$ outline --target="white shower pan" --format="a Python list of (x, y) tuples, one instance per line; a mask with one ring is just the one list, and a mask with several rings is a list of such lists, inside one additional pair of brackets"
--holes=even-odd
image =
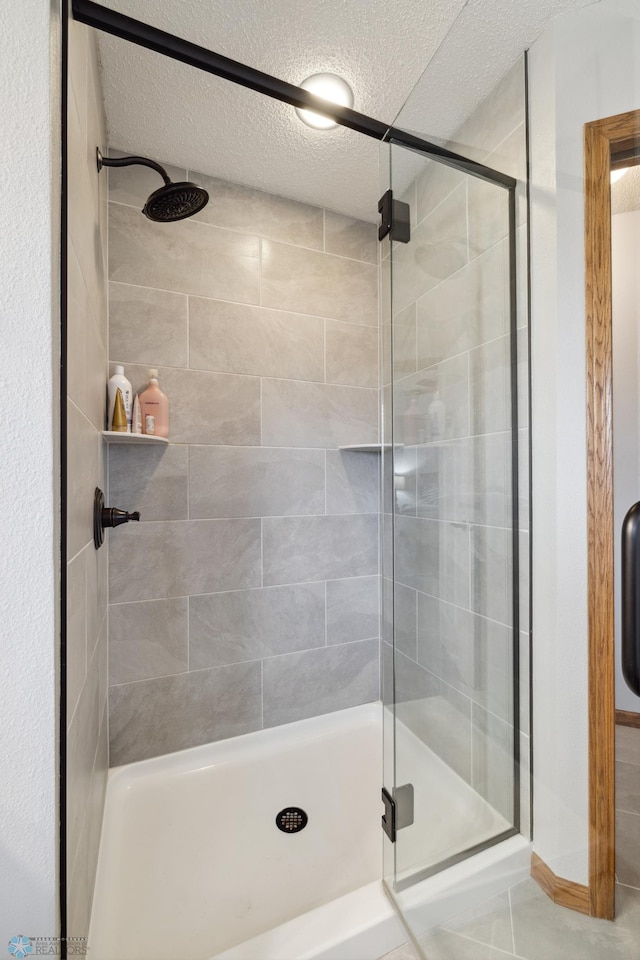
[[(96, 960), (366, 960), (375, 960), (408, 939), (382, 889), (381, 782), (382, 706), (374, 703), (120, 767), (110, 771), (89, 939), (90, 956)], [(487, 887), (479, 880), (450, 887), (442, 874), (418, 885), (433, 904), (430, 923), (442, 922), (483, 898)], [(276, 827), (276, 815), (288, 807), (301, 808), (309, 818), (301, 831), (287, 834)], [(426, 754), (415, 763), (436, 795), (434, 755), (415, 738), (415, 746)], [(473, 876), (471, 863), (452, 869)], [(496, 848), (487, 852), (493, 865), (500, 859)]]
[[(92, 960), (206, 960), (333, 901), (332, 928), (307, 929), (313, 950), (370, 927), (380, 912), (388, 930), (377, 932), (391, 949), (405, 938), (381, 889), (381, 846), (380, 811), (381, 761), (380, 704), (366, 705), (116, 768), (110, 771), (89, 941)], [(301, 807), (309, 817), (305, 829), (288, 835), (276, 828), (276, 814), (288, 807)], [(351, 894), (345, 919), (334, 903)], [(289, 930), (299, 952), (302, 946), (295, 930)]]

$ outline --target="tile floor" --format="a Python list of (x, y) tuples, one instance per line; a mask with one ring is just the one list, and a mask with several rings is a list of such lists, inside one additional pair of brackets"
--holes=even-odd
[[(621, 726), (616, 729), (617, 821), (617, 916), (615, 922), (592, 919), (554, 905), (530, 878), (520, 883), (507, 892), (464, 914), (424, 938), (421, 945), (427, 960), (640, 960), (640, 730)], [(413, 948), (407, 943), (382, 960), (417, 960)]]

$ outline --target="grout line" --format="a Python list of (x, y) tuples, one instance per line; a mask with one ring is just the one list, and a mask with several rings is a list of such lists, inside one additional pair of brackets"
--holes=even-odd
[(328, 515), (327, 510), (327, 454), (328, 452), (325, 448), (324, 455), (324, 512), (325, 516)]
[(469, 566), (468, 575), (468, 607), (471, 609), (473, 597), (473, 582), (474, 566), (472, 552), (472, 541), (471, 524), (469, 524), (467, 532), (468, 536), (467, 552)]
[[(108, 606), (122, 606), (132, 604), (162, 602), (169, 600), (186, 599), (193, 597), (219, 596), (225, 594), (257, 591), (264, 588), (256, 586), (253, 587), (243, 587), (232, 590), (215, 591), (198, 594), (183, 594), (167, 597), (154, 597), (137, 600), (117, 601), (110, 602)], [(304, 587), (318, 585), (324, 582), (336, 582), (356, 580), (366, 580), (378, 576), (374, 573), (348, 577), (330, 577), (327, 581), (321, 580), (309, 580), (265, 585), (264, 590), (274, 590), (299, 586)]]
[[(458, 937), (463, 940), (480, 946), (486, 950), (488, 949), (511, 959), (515, 955), (503, 950), (502, 949), (475, 939), (458, 931), (446, 931), (451, 935)], [(522, 958), (518, 959), (522, 960)]]
[[(266, 660), (277, 660), (325, 650), (324, 645), (320, 644), (312, 647), (308, 647), (298, 650), (294, 650), (265, 657), (233, 661), (190, 670), (184, 670), (171, 674), (165, 674), (112, 684), (110, 685), (110, 689), (118, 687), (131, 687), (135, 685), (142, 684), (174, 677), (180, 677), (193, 676), (200, 673), (205, 673), (253, 663), (263, 664)], [(377, 643), (379, 638), (373, 637), (328, 645), (332, 649), (363, 644)]]
[(471, 259), (470, 234), (470, 214), (469, 191), (469, 180), (468, 176), (465, 180), (464, 188), (465, 198), (465, 215), (466, 237), (466, 255), (467, 263), (470, 263)]
[[(262, 520), (282, 520), (325, 519), (339, 519), (365, 517), (377, 517), (378, 513), (364, 512), (337, 513), (327, 515), (323, 513), (278, 515), (262, 515), (222, 517), (218, 516), (210, 517), (198, 517), (186, 519), (164, 519), (141, 521), (142, 525), (149, 525), (153, 523), (159, 524), (190, 523), (211, 523), (236, 522)], [(445, 524), (448, 521), (436, 521)], [(410, 519), (424, 519), (414, 517)], [(463, 522), (456, 522), (458, 526)], [(487, 528), (500, 530), (501, 528)]]
[[(258, 444), (207, 443), (187, 441), (175, 444), (208, 449), (225, 450), (225, 449), (242, 450), (256, 450), (260, 451), (267, 450), (271, 452), (281, 451), (294, 452), (302, 452), (319, 453), (325, 451), (336, 451), (340, 448), (335, 447), (317, 446), (281, 446)], [(346, 452), (355, 452), (351, 450)]]
[(186, 297), (187, 303), (187, 329), (186, 356), (187, 358), (186, 369), (190, 369), (190, 303), (190, 297), (187, 293)]
[(213, 226), (217, 229), (224, 230), (245, 237), (255, 237), (262, 240), (285, 247), (293, 248), (321, 256), (349, 262), (363, 266), (377, 268), (377, 262), (375, 261), (360, 259), (333, 252), (327, 252), (318, 247), (308, 247), (298, 243), (294, 243), (281, 239), (270, 237), (263, 234), (249, 233), (238, 231), (228, 227), (216, 227), (210, 224), (209, 226)]
[[(202, 672), (202, 670), (190, 671), (185, 669), (177, 672), (168, 674), (164, 673), (148, 677), (141, 678), (134, 680), (127, 680), (109, 684), (109, 690), (113, 690), (120, 687), (132, 687), (139, 684), (149, 683), (154, 681), (163, 680), (176, 677), (186, 677), (193, 673)], [(219, 666), (232, 666), (236, 664), (225, 664)], [(206, 669), (218, 669), (216, 668), (203, 668)]]
[[(490, 152), (488, 152), (480, 162), (485, 165), (498, 169), (493, 162), (488, 162), (499, 153), (501, 148), (514, 134), (522, 129), (521, 133), (522, 139), (522, 149), (524, 149), (525, 129), (525, 120), (523, 119), (510, 130), (497, 145), (493, 146)], [(520, 183), (523, 181), (518, 177), (514, 177)], [(518, 157), (518, 159), (527, 159)]]
[(187, 519), (188, 521), (192, 519), (191, 514), (190, 491), (191, 491), (191, 473), (190, 469), (191, 463), (191, 446), (187, 444), (186, 446), (187, 462), (187, 483), (186, 487), (187, 503)]
[[(201, 227), (232, 234), (241, 237), (255, 239), (259, 241), (263, 240), (286, 247), (291, 247), (311, 253), (329, 257), (367, 266), (376, 267), (376, 263), (369, 260), (365, 260), (334, 253), (328, 253), (321, 247), (311, 247), (298, 243), (294, 243), (257, 232), (242, 230), (227, 226), (211, 223), (201, 219), (197, 215), (190, 218), (187, 227), (197, 224)], [(110, 205), (132, 209), (139, 213), (141, 208), (137, 205), (114, 200), (108, 200)], [(244, 259), (256, 259), (242, 254)], [(323, 246), (324, 244), (324, 230), (323, 232)], [(376, 225), (372, 223), (372, 228)]]
[[(109, 283), (125, 287), (132, 287), (138, 289), (149, 290), (160, 293), (168, 293), (175, 296), (183, 296), (215, 303), (221, 303), (257, 308), (261, 308), (258, 303), (236, 300), (230, 300), (223, 297), (208, 297), (201, 295), (138, 283), (134, 283), (121, 280), (109, 280)], [(306, 318), (319, 319), (339, 320), (357, 327), (364, 327), (368, 329), (377, 329), (378, 319), (371, 323), (366, 323), (335, 317), (327, 317), (323, 314), (312, 314), (297, 310), (287, 310), (273, 306), (263, 307), (271, 312), (286, 314), (292, 317), (302, 316)]]
[(187, 601), (186, 607), (187, 611), (187, 672), (191, 672), (190, 655), (190, 598), (186, 597)]
[(261, 687), (261, 729), (264, 729), (264, 657), (260, 661)]
[[(394, 311), (393, 316), (394, 320), (406, 309), (414, 303), (417, 305), (423, 300), (444, 285), (448, 284), (451, 280), (470, 267), (472, 265), (476, 265), (484, 257), (495, 250), (501, 244), (506, 246), (508, 235), (505, 235), (477, 254), (450, 274), (440, 280), (427, 290), (420, 294), (415, 299), (408, 302), (402, 307)], [(526, 325), (517, 328), (520, 329), (526, 329)]]
[[(206, 368), (199, 368), (183, 366), (174, 366), (167, 364), (158, 364), (158, 369), (162, 372), (163, 370), (174, 371), (185, 374), (195, 374), (222, 377), (230, 377), (254, 380), (262, 379), (275, 381), (279, 383), (287, 383), (306, 384), (313, 387), (318, 386), (328, 386), (342, 388), (346, 388), (350, 390), (364, 390), (377, 393), (377, 387), (366, 387), (361, 385), (336, 382), (331, 381), (327, 383), (320, 379), (315, 380), (307, 379), (299, 379), (288, 377), (280, 377), (258, 373), (251, 374)], [(148, 370), (148, 365), (138, 361), (122, 361), (115, 358), (108, 361), (113, 365), (121, 363), (126, 367), (141, 367)], [(372, 329), (367, 326), (363, 329)]]
[(264, 530), (263, 518), (260, 518), (260, 564), (261, 588), (264, 588), (264, 538), (263, 534)]
[(71, 396), (67, 396), (66, 401), (67, 405), (70, 405), (75, 408), (76, 412), (79, 413), (88, 426), (92, 428), (98, 436), (102, 436), (102, 431), (105, 427), (97, 427), (87, 414), (76, 402)]
[[(464, 440), (495, 438), (502, 438), (506, 441), (511, 437), (512, 432), (506, 429), (490, 431), (484, 433), (452, 436), (439, 441), (428, 441), (421, 443), (403, 445), (401, 444), (395, 444), (400, 450), (416, 448), (426, 449), (435, 447), (438, 448), (446, 445), (449, 447)], [(527, 427), (520, 427), (517, 432), (526, 432)]]
[[(467, 393), (466, 400), (467, 412), (466, 412), (468, 432), (469, 436), (472, 434), (472, 399), (471, 356), (471, 350), (467, 352), (466, 363), (466, 379)], [(513, 430), (506, 430), (505, 432), (509, 440), (513, 442)], [(510, 490), (510, 495), (512, 498), (518, 494)]]
[(80, 554), (91, 546), (95, 549), (93, 542), (93, 538), (89, 539), (91, 540), (87, 540), (74, 555), (67, 560), (67, 569), (70, 564), (79, 558)]
[(325, 579), (324, 584), (324, 595), (325, 599), (324, 606), (324, 614), (325, 612), (324, 621), (325, 645), (326, 648), (328, 645), (328, 583)]
[[(468, 363), (472, 353), (503, 341), (507, 343), (510, 341), (510, 335), (508, 331), (507, 332), (472, 346), (456, 354), (444, 357), (432, 364), (422, 368), (404, 376), (395, 378), (394, 382), (394, 386), (402, 384), (424, 374), (430, 373), (432, 375), (441, 372), (441, 368), (452, 361), (466, 357)], [(526, 424), (518, 429), (527, 429)], [(495, 431), (498, 432), (510, 432), (508, 431)], [(507, 360), (505, 365), (509, 364)]]
[[(435, 679), (442, 685), (469, 702), (469, 718), (471, 725), (471, 737), (473, 729), (473, 706), (477, 707), (490, 717), (496, 720), (514, 734), (514, 728), (511, 722), (493, 711), (483, 703), (475, 699), (474, 697), (455, 686), (448, 680), (435, 673), (421, 662), (417, 660), (413, 660), (408, 654), (398, 651), (398, 654), (402, 656), (416, 666)], [(473, 742), (471, 739), (471, 761), (473, 764)], [(520, 736), (529, 740), (529, 735), (520, 732)], [(506, 712), (511, 715), (510, 709)]]
[(323, 383), (327, 384), (327, 317), (323, 321)]
[[(474, 702), (469, 696), (469, 734), (470, 756), (469, 781), (469, 785), (479, 793), (479, 789), (475, 784), (474, 753), (474, 713), (473, 706)], [(444, 679), (433, 674), (440, 683), (450, 686)], [(457, 692), (461, 694), (455, 687), (451, 687)], [(461, 695), (466, 696), (466, 694)]]
[[(445, 600), (421, 590), (403, 583), (402, 581), (398, 581), (400, 585), (416, 592), (417, 595), (426, 597), (435, 600), (439, 603), (472, 615), (488, 623), (511, 629), (511, 625), (503, 623), (467, 607), (463, 607), (451, 601)], [(520, 630), (520, 633), (526, 635), (528, 631)]]

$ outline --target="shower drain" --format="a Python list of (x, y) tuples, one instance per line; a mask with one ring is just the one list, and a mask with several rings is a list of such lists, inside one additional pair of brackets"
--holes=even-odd
[(296, 833), (302, 830), (307, 825), (308, 817), (303, 809), (295, 807), (287, 807), (280, 811), (274, 819), (279, 830), (286, 833)]

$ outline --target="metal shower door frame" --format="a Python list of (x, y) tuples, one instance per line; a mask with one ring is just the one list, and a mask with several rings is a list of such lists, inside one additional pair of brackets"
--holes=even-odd
[[(464, 166), (431, 153), (432, 145), (400, 130), (400, 137), (383, 138), (393, 145), (403, 147), (431, 160), (450, 166), (462, 172), (504, 188), (508, 194), (509, 321), (510, 413), (511, 455), (511, 488), (512, 558), (511, 571), (512, 593), (512, 665), (513, 696), (512, 721), (514, 734), (513, 749), (513, 801), (514, 819), (513, 826), (493, 837), (451, 856), (435, 866), (417, 870), (408, 877), (396, 881), (397, 863), (394, 869), (393, 891), (399, 893), (436, 874), (519, 833), (521, 825), (520, 726), (520, 615), (519, 592), (520, 569), (519, 554), (519, 470), (517, 346), (517, 267), (516, 234), (517, 223), (516, 192), (517, 180), (494, 171), (495, 177), (486, 176), (488, 168), (467, 160)], [(395, 576), (396, 513), (392, 506), (391, 521), (393, 604), (393, 679), (394, 729), (396, 698), (395, 654), (398, 647), (396, 639)], [(391, 478), (393, 482), (396, 449), (394, 433), (394, 339), (392, 333), (390, 348), (391, 390), (389, 419), (391, 426), (390, 446), (392, 463)], [(393, 770), (393, 789), (397, 787), (394, 755)], [(382, 447), (384, 456), (384, 447), (390, 441), (385, 437)], [(384, 483), (384, 471), (381, 471), (381, 483)], [(395, 728), (393, 738), (395, 756)], [(393, 242), (390, 255), (393, 259)], [(391, 312), (391, 323), (393, 329), (393, 316)], [(384, 488), (381, 497), (384, 503)], [(390, 298), (393, 287), (391, 283)]]
[(72, 11), (74, 19), (89, 26), (259, 93), (301, 109), (313, 110), (333, 119), (337, 123), (371, 138), (396, 144), (421, 153), (456, 169), (515, 192), (516, 179), (387, 123), (378, 120), (347, 107), (331, 104), (302, 88), (116, 11), (90, 0), (72, 0)]

